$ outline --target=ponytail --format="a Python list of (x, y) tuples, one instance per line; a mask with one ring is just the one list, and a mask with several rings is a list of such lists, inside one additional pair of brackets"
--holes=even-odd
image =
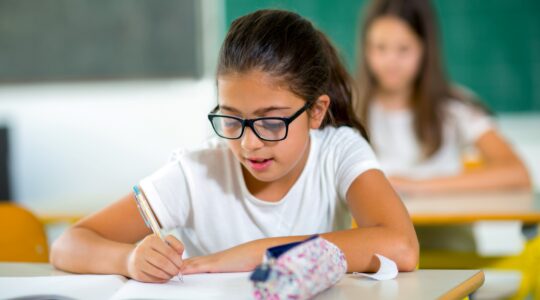
[(322, 124), (323, 128), (329, 124), (336, 127), (343, 126), (349, 126), (356, 129), (368, 140), (368, 135), (364, 127), (356, 114), (353, 105), (354, 101), (354, 97), (356, 97), (354, 81), (345, 68), (335, 48), (325, 34), (319, 31), (318, 32), (328, 59), (330, 73), (327, 93), (331, 100), (329, 110)]

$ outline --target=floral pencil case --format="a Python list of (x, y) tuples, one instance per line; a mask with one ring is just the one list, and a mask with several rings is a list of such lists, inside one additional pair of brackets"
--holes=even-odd
[(257, 267), (250, 276), (250, 280), (254, 282), (254, 298), (259, 299), (308, 299), (336, 284), (345, 274), (347, 270), (347, 264), (344, 254), (337, 246), (317, 235), (315, 235), (303, 241), (281, 245), (267, 249), (262, 264)]

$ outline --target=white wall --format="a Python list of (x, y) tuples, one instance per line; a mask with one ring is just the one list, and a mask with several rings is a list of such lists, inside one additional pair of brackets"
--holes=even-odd
[(537, 191), (540, 191), (540, 113), (522, 113), (502, 114), (495, 119), (501, 132), (512, 145), (515, 150), (525, 162), (529, 170), (534, 186)]
[(96, 210), (127, 193), (138, 180), (152, 172), (166, 161), (170, 152), (176, 148), (196, 144), (210, 135), (210, 128), (206, 115), (216, 102), (215, 87), (213, 80), (168, 80), (91, 83), (66, 83), (31, 85), (0, 86), (0, 121), (8, 124), (11, 130), (11, 150), (14, 199), (37, 212), (87, 212)]

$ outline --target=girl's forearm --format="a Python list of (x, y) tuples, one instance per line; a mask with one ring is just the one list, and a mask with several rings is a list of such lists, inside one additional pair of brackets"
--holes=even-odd
[(420, 182), (422, 191), (429, 192), (471, 191), (488, 190), (511, 188), (522, 189), (531, 189), (531, 183), (527, 170), (521, 165), (496, 165), (488, 166), (475, 170), (471, 170), (455, 176), (429, 179)]
[(327, 233), (322, 235), (326, 239), (334, 243), (344, 252), (348, 265), (348, 272), (374, 272), (378, 270), (379, 266), (379, 262), (375, 255), (378, 254), (385, 256), (393, 260), (397, 265), (399, 271), (413, 271), (416, 267), (418, 263), (419, 251), (419, 246), (414, 230), (411, 234), (384, 227), (365, 227)]
[(112, 274), (118, 274), (128, 276), (127, 265), (127, 259), (130, 252), (135, 246), (131, 244), (121, 243), (106, 239), (94, 232), (85, 228), (75, 227), (67, 231), (60, 237), (54, 243), (51, 250), (50, 261), (56, 268), (75, 273)]
[[(408, 237), (408, 235), (397, 231), (382, 227), (370, 227), (368, 228), (358, 228), (321, 234), (322, 237), (337, 245), (344, 252), (348, 265), (348, 272), (373, 272), (377, 270), (379, 266), (378, 260), (374, 255), (375, 253), (383, 255), (395, 261), (400, 271), (411, 271), (415, 269), (418, 262), (419, 248), (417, 240), (415, 236)], [(247, 255), (253, 255), (253, 259), (260, 259), (267, 248), (278, 245), (298, 241), (305, 239), (310, 236), (292, 236), (288, 237), (282, 237), (268, 238), (256, 240), (243, 245)]]

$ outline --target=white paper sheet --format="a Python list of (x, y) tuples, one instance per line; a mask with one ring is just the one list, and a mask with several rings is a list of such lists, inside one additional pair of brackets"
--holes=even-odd
[(184, 282), (179, 282), (176, 278), (164, 284), (160, 284), (144, 283), (130, 280), (114, 295), (113, 299), (198, 299), (202, 300), (213, 299), (252, 299), (252, 284), (249, 280), (250, 271), (241, 273), (215, 273), (184, 275), (183, 278)]
[[(0, 298), (34, 297), (31, 299), (46, 299), (42, 296), (55, 296), (60, 299), (177, 299), (198, 299), (202, 300), (217, 299), (252, 299), (252, 284), (249, 279), (250, 272), (241, 273), (220, 273), (183, 275), (184, 282), (179, 282), (176, 278), (164, 284), (143, 283), (134, 280), (130, 280), (118, 275), (71, 275), (28, 277), (0, 277)], [(395, 278), (398, 272), (396, 264), (391, 260), (381, 255), (376, 254), (380, 262), (380, 269), (374, 274), (359, 273), (355, 272), (354, 276), (371, 278), (377, 280), (386, 280)]]
[(353, 275), (360, 277), (366, 277), (377, 280), (388, 280), (396, 278), (398, 271), (396, 263), (392, 260), (387, 258), (384, 256), (377, 254), (374, 255), (379, 259), (380, 263), (379, 270), (375, 273), (367, 273), (353, 272)]
[(133, 280), (128, 280), (124, 277), (117, 275), (72, 275), (28, 277), (0, 277), (0, 299), (12, 298), (31, 299), (150, 299), (252, 299), (252, 284), (249, 278), (250, 272), (237, 273), (205, 274), (183, 275), (184, 282), (179, 282), (176, 278), (166, 283), (144, 283)]

